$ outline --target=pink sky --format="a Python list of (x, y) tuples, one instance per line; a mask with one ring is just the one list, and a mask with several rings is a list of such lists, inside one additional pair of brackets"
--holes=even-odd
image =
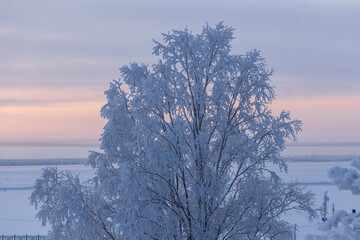
[[(84, 91), (84, 89), (47, 89), (43, 88), (23, 89), (8, 89), (0, 89), (0, 96), (5, 96), (7, 100), (23, 100), (2, 104), (0, 111), (0, 140), (4, 141), (8, 140), (13, 141), (25, 140), (29, 141), (34, 140), (54, 140), (58, 139), (62, 140), (66, 139), (79, 140), (97, 140), (102, 132), (102, 129), (106, 121), (99, 116), (100, 109), (105, 103), (105, 97), (101, 90)], [(329, 96), (302, 98), (278, 98), (272, 105), (273, 112), (277, 114), (284, 109), (290, 111), (293, 118), (297, 118), (303, 121), (303, 132), (299, 134), (299, 141), (305, 142), (312, 141), (327, 141), (331, 142), (352, 141), (359, 141), (360, 124), (358, 124), (360, 117), (360, 95), (340, 96)]]
[(299, 136), (299, 141), (307, 142), (316, 141), (338, 142), (360, 141), (360, 81), (359, 77), (360, 61), (360, 32), (357, 27), (360, 20), (360, 2), (351, 0), (338, 1), (334, 0), (296, 1), (276, 0), (272, 1), (260, 0), (231, 0), (224, 3), (215, 0), (201, 1), (184, 0), (180, 2), (155, 0), (149, 1), (112, 0), (101, 2), (95, 0), (57, 1), (40, 0), (35, 3), (26, 1), (5, 1), (0, 10), (0, 141), (67, 140), (98, 140), (105, 122), (99, 113), (106, 100), (103, 92), (108, 88), (110, 80), (119, 78), (119, 66), (133, 62), (151, 63), (157, 60), (152, 55), (152, 39), (161, 40), (161, 33), (173, 29), (183, 29), (186, 25), (197, 33), (205, 23), (213, 24), (223, 20), (225, 24), (234, 27), (233, 54), (242, 54), (254, 48), (260, 49), (270, 68), (275, 68), (274, 81), (278, 98), (272, 106), (275, 113), (283, 109), (289, 110), (293, 116), (303, 121), (303, 131)]
[(360, 126), (359, 122), (360, 118), (360, 95), (340, 96), (328, 96), (305, 98), (280, 98), (273, 103), (272, 108), (274, 113), (278, 113), (283, 109), (287, 110), (291, 112), (292, 117), (302, 120), (303, 124), (303, 132), (299, 134), (299, 142), (353, 142), (360, 141)]
[(105, 103), (105, 97), (101, 91), (84, 91), (84, 89), (73, 89), (65, 88), (61, 89), (43, 88), (14, 89), (10, 88), (0, 89), (0, 98), (4, 97), (9, 103), (4, 102), (0, 108), (0, 140), (4, 141), (9, 140), (28, 140), (26, 141), (37, 140), (72, 139), (76, 140), (81, 139), (99, 139), (105, 120), (100, 117), (100, 109)]

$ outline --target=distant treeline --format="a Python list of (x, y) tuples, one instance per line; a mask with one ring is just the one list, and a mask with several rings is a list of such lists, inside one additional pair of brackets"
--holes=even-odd
[[(87, 162), (87, 158), (48, 158), (44, 159), (0, 159), (0, 166), (20, 166), (41, 165), (82, 165)], [(283, 159), (286, 162), (324, 162), (345, 161), (349, 161), (355, 158), (355, 155), (307, 155), (299, 156), (295, 155), (293, 156), (284, 156)]]
[(283, 156), (283, 160), (286, 162), (337, 162), (350, 161), (356, 157), (356, 155), (307, 155), (299, 156), (296, 155), (292, 156)]
[(84, 164), (87, 162), (87, 158), (55, 158), (53, 159), (0, 159), (0, 166), (20, 166), (39, 165), (73, 165)]

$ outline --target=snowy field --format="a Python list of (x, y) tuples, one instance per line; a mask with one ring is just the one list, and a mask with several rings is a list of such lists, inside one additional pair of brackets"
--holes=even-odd
[[(42, 228), (41, 224), (35, 217), (36, 212), (30, 204), (28, 199), (31, 193), (35, 179), (39, 177), (41, 173), (41, 169), (45, 167), (40, 165), (29, 165), (27, 166), (0, 166), (0, 234), (46, 234), (48, 230), (47, 226)], [(330, 198), (329, 204), (330, 212), (333, 202), (336, 209), (342, 209), (349, 211), (360, 206), (360, 198), (352, 195), (347, 191), (340, 191), (334, 186), (330, 182), (327, 176), (327, 170), (334, 166), (341, 166), (345, 167), (349, 166), (349, 156), (345, 157), (324, 156), (320, 157), (310, 156), (304, 157), (296, 157), (288, 158), (287, 161), (289, 168), (288, 174), (284, 173), (279, 173), (282, 178), (285, 182), (297, 181), (315, 193), (317, 198), (317, 206), (321, 206), (324, 192), (327, 191)], [(297, 238), (302, 240), (307, 233), (318, 233), (317, 224), (321, 221), (317, 220), (311, 223), (300, 213), (294, 211), (284, 216), (287, 220), (297, 225)], [(75, 174), (79, 174), (82, 179), (90, 178), (94, 172), (90, 167), (86, 167), (82, 165), (59, 165), (57, 169), (64, 170), (69, 170)], [(277, 171), (275, 166), (270, 168)]]
[[(329, 161), (326, 161), (326, 158), (322, 157), (315, 157), (312, 162), (305, 159), (307, 158), (292, 158), (293, 161), (287, 161), (289, 169), (287, 174), (283, 172), (278, 173), (284, 182), (297, 182), (307, 189), (312, 191), (316, 197), (316, 207), (322, 206), (324, 193), (327, 191), (329, 197), (328, 208), (328, 212), (331, 216), (332, 208), (333, 203), (336, 211), (342, 209), (348, 212), (351, 212), (353, 208), (360, 212), (360, 197), (352, 195), (350, 191), (339, 191), (336, 186), (333, 185), (327, 175), (329, 169), (335, 166), (350, 167), (350, 161), (346, 161), (347, 157), (339, 157), (329, 156)], [(307, 234), (312, 233), (316, 234), (321, 232), (318, 228), (319, 223), (321, 223), (320, 219), (309, 222), (307, 218), (303, 213), (297, 211), (293, 211), (288, 213), (285, 217), (286, 220), (294, 224), (297, 224), (297, 239), (304, 239)], [(276, 171), (278, 169), (272, 166), (272, 169)]]
[[(23, 235), (27, 234), (32, 235), (46, 235), (48, 231), (48, 227), (42, 227), (40, 221), (35, 218), (36, 212), (33, 206), (31, 206), (28, 199), (32, 191), (32, 188), (37, 178), (41, 176), (41, 169), (47, 166), (35, 165), (30, 165), (28, 166), (0, 166), (0, 235)], [(68, 170), (75, 174), (79, 174), (81, 179), (87, 179), (93, 176), (94, 172), (90, 167), (86, 167), (83, 165), (58, 165), (58, 170)]]

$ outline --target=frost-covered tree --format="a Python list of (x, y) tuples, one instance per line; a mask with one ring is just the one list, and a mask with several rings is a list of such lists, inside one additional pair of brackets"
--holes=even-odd
[[(310, 240), (360, 240), (360, 213), (352, 212), (347, 212), (343, 210), (339, 210), (324, 223), (320, 227), (326, 234), (319, 236), (310, 235), (307, 239)], [(340, 190), (349, 190), (355, 195), (360, 195), (360, 156), (351, 161), (351, 166), (354, 168), (343, 168), (337, 166), (329, 170), (328, 174), (330, 178), (332, 178), (334, 182)]]
[(88, 163), (96, 170), (96, 177), (81, 185), (78, 177), (65, 172), (60, 172), (53, 168), (44, 170), (42, 177), (38, 179), (30, 200), (39, 210), (38, 216), (44, 223), (49, 223), (52, 228), (51, 237), (58, 239), (280, 239), (290, 239), (292, 229), (289, 223), (281, 219), (283, 213), (291, 209), (305, 210), (311, 218), (317, 215), (312, 208), (313, 196), (310, 192), (305, 192), (295, 184), (283, 184), (277, 175), (267, 168), (267, 164), (275, 164), (285, 171), (287, 167), (280, 157), (286, 139), (294, 139), (301, 126), (301, 121), (290, 119), (289, 113), (284, 111), (278, 116), (273, 116), (269, 107), (274, 98), (274, 88), (270, 82), (271, 70), (267, 70), (265, 62), (256, 49), (243, 55), (230, 54), (233, 29), (220, 23), (213, 27), (205, 26), (200, 34), (195, 35), (187, 29), (181, 31), (175, 30), (163, 35), (163, 42), (155, 41), (154, 54), (161, 59), (152, 66), (134, 63), (121, 68), (121, 79), (112, 83), (106, 93), (108, 101), (101, 111), (101, 116), (108, 120), (101, 139), (103, 153), (91, 152)]

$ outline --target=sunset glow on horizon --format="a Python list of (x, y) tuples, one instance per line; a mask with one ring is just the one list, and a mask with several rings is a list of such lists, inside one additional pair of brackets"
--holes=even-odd
[(220, 21), (233, 27), (235, 38), (232, 43), (234, 54), (242, 54), (254, 48), (260, 49), (270, 68), (276, 69), (273, 77), (277, 98), (272, 105), (273, 112), (278, 114), (282, 109), (290, 111), (292, 116), (303, 121), (303, 132), (299, 134), (299, 142), (334, 141), (339, 142), (360, 141), (360, 79), (358, 74), (360, 53), (360, 35), (357, 24), (360, 20), (360, 3), (356, 1), (313, 1), (293, 2), (278, 0), (270, 2), (264, 1), (231, 1), (221, 5), (216, 1), (208, 1), (205, 5), (198, 2), (186, 1), (181, 4), (156, 1), (140, 4), (130, 1), (100, 3), (92, 0), (75, 3), (71, 1), (50, 2), (41, 0), (36, 4), (29, 3), (17, 4), (13, 1), (6, 1), (0, 12), (0, 142), (15, 141), (99, 139), (106, 121), (100, 117), (100, 109), (107, 102), (104, 93), (112, 79), (119, 79), (119, 67), (132, 62), (142, 62), (150, 64), (158, 59), (152, 55), (152, 39), (161, 40), (161, 33), (173, 29), (182, 29), (186, 26), (196, 32), (207, 22), (212, 25)]
[[(106, 121), (100, 115), (100, 109), (106, 103), (105, 96), (100, 92), (93, 90), (75, 89), (67, 91), (63, 89), (43, 89), (35, 88), (22, 91), (19, 89), (12, 91), (8, 89), (0, 89), (1, 96), (4, 97), (7, 93), (7, 101), (1, 104), (0, 113), (0, 141), (20, 140), (77, 140), (82, 139), (91, 140), (95, 140), (99, 139)], [(270, 107), (275, 114), (279, 114), (283, 110), (290, 111), (292, 117), (303, 121), (303, 132), (299, 134), (299, 141), (329, 141), (330, 138), (337, 142), (346, 141), (360, 141), (360, 136), (356, 133), (360, 132), (360, 125), (357, 123), (360, 118), (360, 111), (352, 111), (355, 109), (360, 109), (360, 95), (355, 95), (341, 96), (333, 96), (305, 98), (277, 98)], [(81, 94), (73, 94), (78, 91)]]
[(280, 98), (274, 101), (271, 107), (274, 113), (278, 113), (282, 110), (290, 111), (292, 117), (301, 120), (303, 123), (302, 131), (298, 136), (298, 140), (301, 142), (360, 142), (360, 124), (359, 126), (360, 112), (360, 94), (358, 95), (351, 95), (345, 96), (341, 95), (337, 96), (324, 96), (308, 98)]
[(0, 95), (2, 102), (0, 109), (0, 140), (4, 141), (9, 140), (41, 140), (48, 139), (52, 140), (61, 139), (87, 139), (91, 140), (100, 138), (100, 135), (105, 124), (105, 120), (100, 117), (100, 109), (105, 103), (105, 97), (101, 91), (81, 89), (57, 89), (45, 88), (21, 89), (17, 88), (15, 89), (0, 89)]

